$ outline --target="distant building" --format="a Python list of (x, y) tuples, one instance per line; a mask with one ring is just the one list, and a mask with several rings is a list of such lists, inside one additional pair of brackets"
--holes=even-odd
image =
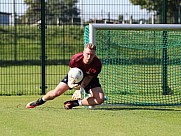
[(11, 25), (12, 21), (12, 14), (11, 13), (1, 12), (0, 13), (0, 25)]
[(81, 23), (81, 18), (79, 17), (74, 17), (70, 18), (58, 18), (57, 21), (57, 25), (69, 24), (74, 25), (80, 25)]
[(91, 23), (98, 23), (111, 24), (121, 24), (124, 22), (114, 19), (99, 19), (101, 20), (97, 19), (92, 19), (88, 22)]

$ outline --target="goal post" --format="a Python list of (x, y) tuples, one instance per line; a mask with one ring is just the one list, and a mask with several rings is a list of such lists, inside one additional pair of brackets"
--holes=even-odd
[(177, 105), (181, 104), (181, 24), (90, 24), (85, 27), (84, 36), (84, 44), (89, 43), (94, 43), (97, 47), (97, 56), (101, 59), (103, 66), (102, 71), (100, 75), (100, 80), (103, 89), (107, 98), (105, 104), (113, 105), (118, 104), (141, 105), (158, 105), (162, 106)]

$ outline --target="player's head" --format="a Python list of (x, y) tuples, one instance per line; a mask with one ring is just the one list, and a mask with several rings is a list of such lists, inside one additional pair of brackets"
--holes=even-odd
[(95, 57), (96, 47), (94, 44), (90, 43), (86, 44), (86, 46), (84, 48), (83, 54), (84, 58), (83, 60), (85, 64), (90, 64), (94, 58)]

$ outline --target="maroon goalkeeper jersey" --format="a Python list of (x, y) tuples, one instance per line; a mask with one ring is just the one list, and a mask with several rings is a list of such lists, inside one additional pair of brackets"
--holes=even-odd
[(71, 61), (70, 59), (69, 67), (73, 68), (74, 67), (80, 68), (83, 72), (84, 74), (84, 76), (88, 75), (95, 76), (99, 76), (97, 75), (101, 72), (102, 64), (98, 57), (96, 55), (93, 60), (90, 64), (84, 64), (83, 61), (83, 57), (84, 59), (83, 54), (82, 52), (77, 54), (76, 54), (72, 56)]

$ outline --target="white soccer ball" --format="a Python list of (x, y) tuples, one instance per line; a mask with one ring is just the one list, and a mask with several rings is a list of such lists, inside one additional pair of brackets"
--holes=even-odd
[(71, 80), (73, 80), (74, 83), (79, 83), (83, 78), (83, 73), (81, 69), (74, 67), (76, 68), (71, 68), (68, 73), (68, 78), (69, 82)]

